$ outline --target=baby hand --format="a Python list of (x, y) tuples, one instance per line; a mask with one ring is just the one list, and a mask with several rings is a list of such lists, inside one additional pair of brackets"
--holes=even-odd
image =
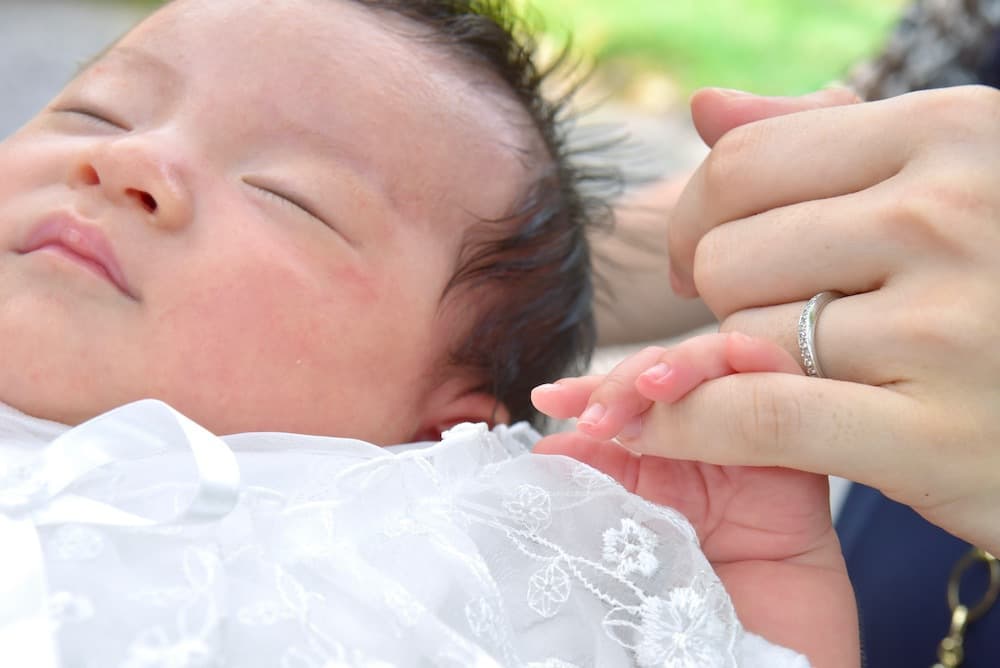
[[(684, 410), (685, 404), (699, 399), (698, 387), (737, 373), (802, 373), (796, 361), (778, 345), (733, 333), (699, 336), (670, 349), (648, 348), (626, 359), (608, 375), (565, 379), (533, 391), (532, 398), (539, 410), (557, 419), (578, 418), (578, 431), (552, 435), (538, 442), (535, 453), (571, 456), (611, 476), (630, 491), (656, 503), (673, 507), (683, 513), (695, 528), (705, 554), (724, 583), (744, 627), (771, 640), (805, 653), (816, 666), (858, 666), (860, 656), (854, 598), (830, 517), (827, 477), (788, 469), (724, 466), (633, 453), (621, 444), (646, 452), (681, 435), (671, 432), (671, 411)], [(729, 407), (718, 405), (719, 425), (733, 423), (720, 418)], [(706, 425), (704, 438), (709, 439), (718, 425)]]
[(623, 361), (608, 376), (592, 376), (563, 379), (552, 385), (541, 386), (532, 393), (533, 404), (543, 413), (561, 419), (578, 418), (577, 426), (580, 431), (596, 439), (616, 439), (624, 445), (642, 435), (645, 414), (656, 404), (674, 404), (704, 382), (736, 373), (757, 372), (801, 373), (798, 363), (781, 348), (767, 341), (752, 338), (736, 333), (699, 336), (688, 340), (671, 349), (655, 347), (647, 348)]

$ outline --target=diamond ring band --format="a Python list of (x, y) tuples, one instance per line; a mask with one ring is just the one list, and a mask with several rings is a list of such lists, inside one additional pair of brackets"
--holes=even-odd
[(808, 376), (820, 378), (826, 377), (823, 372), (818, 357), (816, 345), (816, 330), (819, 317), (823, 309), (831, 302), (846, 295), (836, 291), (825, 291), (818, 294), (808, 301), (801, 313), (798, 325), (798, 341), (801, 359), (804, 370)]

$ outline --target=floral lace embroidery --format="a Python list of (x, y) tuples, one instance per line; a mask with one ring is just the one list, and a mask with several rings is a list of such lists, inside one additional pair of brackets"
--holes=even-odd
[(640, 609), (639, 641), (636, 648), (637, 660), (641, 666), (675, 666), (679, 668), (704, 668), (724, 665), (717, 648), (726, 641), (727, 630), (715, 613), (718, 606), (719, 592), (717, 586), (714, 593), (706, 586), (702, 577), (692, 587), (675, 589), (668, 593), (666, 598), (650, 597), (645, 600)]
[(529, 607), (541, 616), (547, 618), (555, 616), (565, 602), (569, 599), (571, 588), (570, 579), (566, 572), (556, 563), (551, 563), (544, 568), (532, 575), (529, 581), (527, 596)]
[(620, 529), (607, 529), (603, 535), (603, 559), (615, 566), (617, 575), (621, 577), (637, 572), (645, 576), (652, 576), (659, 567), (659, 562), (654, 553), (659, 541), (656, 534), (628, 518), (620, 520)]
[(551, 518), (551, 497), (545, 490), (533, 485), (521, 485), (516, 489), (515, 493), (503, 501), (503, 506), (513, 520), (529, 531), (535, 532), (546, 528)]
[[(652, 577), (661, 565), (655, 553), (660, 544), (657, 534), (632, 517), (619, 518), (619, 527), (606, 529), (602, 535), (601, 558), (615, 570), (609, 570), (600, 563), (580, 554), (574, 554), (544, 536), (556, 507), (551, 494), (540, 487), (524, 484), (505, 496), (501, 504), (507, 515), (483, 513), (459, 502), (459, 510), (471, 520), (501, 531), (519, 552), (546, 564), (531, 575), (527, 583), (527, 606), (542, 618), (555, 618), (571, 596), (574, 581), (586, 591), (613, 607), (604, 622), (608, 634), (622, 645), (634, 651), (636, 661), (643, 666), (733, 666), (736, 662), (731, 650), (735, 642), (735, 614), (721, 585), (710, 587), (704, 584), (704, 573), (698, 573), (693, 587), (672, 589), (665, 598), (647, 595), (632, 576)], [(690, 525), (674, 512), (636, 500), (632, 511), (641, 511), (691, 532)], [(595, 478), (598, 474), (571, 477), (592, 493), (603, 487)], [(577, 499), (570, 495), (560, 508), (574, 506)], [(483, 626), (481, 617), (469, 620), (473, 629)], [(620, 597), (624, 592), (635, 602), (628, 603)], [(730, 647), (730, 652), (719, 653), (719, 647)], [(705, 663), (710, 653), (715, 663)], [(630, 630), (630, 634), (619, 633), (623, 629)], [(486, 439), (497, 437), (486, 433)]]

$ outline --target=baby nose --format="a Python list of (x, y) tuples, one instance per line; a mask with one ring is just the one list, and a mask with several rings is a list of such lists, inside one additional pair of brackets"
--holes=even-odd
[(106, 143), (83, 159), (76, 167), (71, 179), (75, 187), (98, 187), (113, 204), (129, 208), (150, 225), (166, 230), (180, 229), (190, 223), (192, 212), (191, 194), (180, 176), (178, 166), (147, 143), (128, 138)]
[(148, 213), (152, 214), (157, 212), (158, 207), (158, 203), (153, 195), (145, 191), (133, 188), (129, 188), (125, 191), (127, 196), (137, 201), (139, 205)]

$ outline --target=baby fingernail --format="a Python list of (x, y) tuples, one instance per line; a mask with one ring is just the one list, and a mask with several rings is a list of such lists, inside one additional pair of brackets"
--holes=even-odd
[(564, 388), (560, 385), (556, 384), (544, 384), (536, 387), (533, 391), (542, 392), (553, 392), (562, 390)]
[(593, 404), (586, 409), (579, 417), (579, 422), (594, 425), (598, 424), (604, 417), (606, 413), (606, 410), (604, 406), (600, 404)]
[(620, 438), (629, 440), (633, 440), (639, 437), (642, 431), (643, 421), (641, 416), (637, 416), (631, 420), (624, 426), (619, 435)]
[(659, 363), (641, 374), (646, 379), (655, 383), (660, 383), (665, 381), (669, 376), (672, 370), (670, 366), (666, 363)]

